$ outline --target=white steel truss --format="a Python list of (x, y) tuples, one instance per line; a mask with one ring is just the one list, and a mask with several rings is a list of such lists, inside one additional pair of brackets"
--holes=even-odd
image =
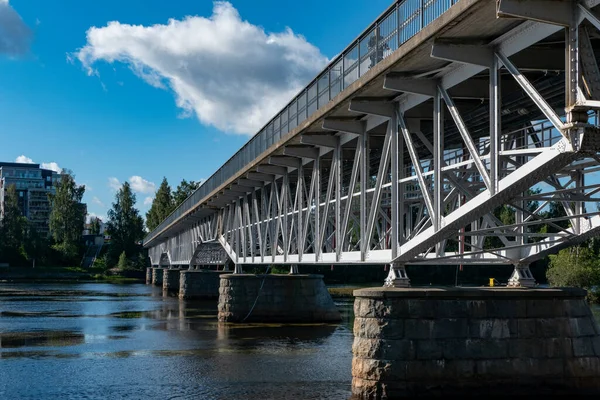
[[(171, 264), (191, 264), (201, 242), (219, 242), (236, 266), (246, 264), (384, 263), (405, 264), (511, 264), (521, 268), (562, 248), (585, 241), (600, 231), (600, 212), (595, 205), (600, 199), (600, 180), (594, 177), (600, 171), (598, 113), (600, 106), (600, 74), (594, 52), (600, 21), (591, 9), (598, 1), (500, 0), (496, 9), (499, 17), (519, 18), (522, 22), (503, 35), (482, 45), (480, 41), (433, 41), (431, 57), (448, 62), (443, 68), (411, 74), (388, 72), (382, 84), (389, 98), (353, 98), (348, 109), (357, 116), (323, 119), (321, 132), (304, 132), (297, 143), (284, 146), (208, 203), (213, 212), (149, 250), (154, 265), (167, 253)], [(550, 72), (541, 67), (519, 67), (519, 53), (527, 50), (554, 51), (558, 48), (566, 57), (561, 69)], [(403, 272), (394, 269), (395, 279), (407, 279)]]

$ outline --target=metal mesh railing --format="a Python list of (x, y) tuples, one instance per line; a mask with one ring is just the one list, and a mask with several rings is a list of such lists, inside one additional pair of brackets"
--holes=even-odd
[(272, 119), (180, 205), (144, 239), (144, 244), (151, 240), (166, 227), (197, 204), (211, 192), (277, 142), (286, 134), (300, 124), (318, 109), (325, 105), (344, 89), (366, 73), (371, 68), (389, 55), (423, 28), (443, 13), (459, 0), (398, 0), (392, 5), (337, 57)]

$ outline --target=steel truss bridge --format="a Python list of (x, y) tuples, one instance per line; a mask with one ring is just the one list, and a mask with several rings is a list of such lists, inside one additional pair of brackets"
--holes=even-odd
[[(531, 278), (527, 265), (563, 248), (582, 242), (600, 232), (600, 213), (597, 208), (600, 179), (593, 177), (600, 170), (598, 114), (600, 107), (600, 72), (596, 56), (600, 48), (600, 15), (594, 11), (600, 0), (572, 1), (550, 0), (407, 0), (396, 2), (253, 138), (144, 240), (153, 265), (188, 265), (224, 262), (229, 257), (239, 273), (243, 264), (392, 264), (392, 279), (403, 280), (405, 264), (508, 264), (516, 266), (513, 277), (525, 283)], [(552, 202), (564, 210), (552, 219), (542, 217)], [(500, 220), (497, 211), (500, 206), (509, 215)], [(213, 252), (216, 243), (221, 244), (222, 257)], [(207, 258), (202, 252), (210, 245), (213, 255)]]

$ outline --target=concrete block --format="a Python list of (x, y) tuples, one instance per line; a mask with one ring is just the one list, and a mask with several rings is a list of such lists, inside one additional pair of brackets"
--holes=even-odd
[(527, 309), (527, 318), (546, 318), (550, 317), (563, 316), (565, 313), (564, 306), (564, 302), (559, 299), (535, 299), (531, 300), (527, 300), (525, 301)]
[(526, 316), (526, 307), (525, 303), (520, 301), (516, 301), (512, 299), (507, 300), (501, 299), (494, 299), (496, 300), (489, 301), (486, 307), (487, 312), (486, 315), (487, 318), (517, 318)]
[(509, 320), (507, 319), (482, 319), (480, 320), (471, 320), (469, 324), (469, 329), (470, 337), (479, 338), (495, 338), (497, 339), (510, 337)]
[(475, 365), (476, 375), (480, 377), (488, 380), (492, 380), (502, 378), (508, 378), (514, 375), (513, 360), (509, 359), (486, 359), (482, 360), (476, 360)]
[(535, 338), (525, 339), (518, 338), (516, 339), (510, 339), (508, 343), (508, 356), (512, 358), (540, 358), (543, 354), (543, 345), (542, 339)]
[(459, 359), (465, 359), (469, 358), (470, 354), (467, 350), (467, 345), (466, 340), (461, 338), (462, 339), (447, 339), (443, 341), (443, 357), (448, 360)]
[(417, 343), (417, 351), (416, 353), (417, 359), (424, 360), (434, 360), (441, 359), (443, 354), (443, 341), (437, 340), (419, 340), (415, 342)]
[(544, 339), (542, 341), (544, 345), (542, 354), (546, 358), (564, 358), (573, 356), (572, 339), (570, 338), (550, 338)]
[(439, 302), (432, 300), (410, 299), (406, 301), (408, 308), (408, 314), (409, 318), (438, 318), (438, 308)]
[(434, 321), (433, 332), (433, 337), (441, 339), (448, 338), (467, 338), (469, 330), (468, 325), (467, 319), (461, 318), (442, 318)]
[(355, 357), (364, 358), (369, 358), (387, 360), (415, 360), (416, 348), (415, 342), (407, 339), (393, 340), (369, 339), (367, 338), (355, 337), (352, 349)]
[(434, 320), (419, 319), (406, 319), (404, 326), (404, 337), (408, 339), (429, 339), (433, 337)]
[(517, 334), (518, 338), (532, 338), (536, 336), (536, 326), (537, 324), (535, 319), (517, 319)]
[(600, 374), (600, 357), (574, 357), (566, 360), (565, 371), (565, 375), (569, 377), (581, 378), (592, 377), (596, 379)]
[(467, 358), (474, 359), (499, 359), (508, 357), (508, 340), (496, 339), (467, 339), (466, 342)]
[(570, 318), (569, 323), (572, 337), (587, 336), (592, 336), (596, 335), (596, 331), (594, 325), (593, 317), (578, 317), (574, 318)]
[(579, 317), (592, 316), (591, 310), (587, 302), (583, 299), (562, 299), (565, 316), (572, 317)]
[(487, 306), (488, 302), (483, 300), (468, 300), (465, 301), (467, 308), (468, 314), (470, 318), (485, 318), (487, 315)]
[(404, 336), (404, 321), (400, 320), (390, 320), (378, 318), (365, 318), (355, 317), (354, 324), (354, 335), (366, 338), (389, 339), (402, 339)]
[(568, 337), (572, 336), (571, 333), (569, 318), (562, 317), (558, 318), (539, 318), (535, 319), (536, 323), (536, 337)]
[(467, 302), (463, 301), (455, 300), (438, 300), (437, 303), (437, 318), (465, 318), (469, 316), (469, 308)]
[(573, 355), (576, 357), (583, 357), (594, 356), (595, 354), (593, 343), (592, 339), (588, 337), (580, 337), (578, 338), (573, 338), (572, 341)]

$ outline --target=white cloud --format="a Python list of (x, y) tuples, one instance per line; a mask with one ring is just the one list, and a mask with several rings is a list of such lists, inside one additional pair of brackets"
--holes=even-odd
[(92, 212), (90, 212), (87, 214), (86, 223), (90, 223), (92, 218), (99, 218), (102, 222), (106, 222), (107, 221), (107, 217), (104, 215), (99, 215)]
[(244, 134), (253, 134), (290, 100), (301, 88), (321, 70), (328, 60), (317, 48), (288, 28), (278, 33), (265, 32), (263, 28), (242, 20), (237, 10), (229, 2), (215, 2), (211, 17), (192, 16), (180, 20), (170, 19), (167, 24), (148, 26), (123, 24), (117, 21), (110, 22), (106, 27), (91, 27), (87, 32), (87, 43), (74, 54), (90, 75), (99, 75), (94, 65), (100, 61), (125, 63), (138, 76), (154, 87), (165, 89), (169, 88), (174, 92), (176, 104), (183, 112), (183, 116), (195, 115), (204, 124), (212, 125), (223, 131)]
[(33, 164), (34, 162), (31, 158), (27, 157), (24, 155), (19, 155), (15, 160), (16, 163), (22, 163)]
[(40, 166), (43, 170), (44, 169), (52, 170), (60, 174), (62, 171), (62, 170), (58, 165), (56, 162), (51, 162), (49, 163), (41, 163)]
[(115, 177), (109, 177), (108, 180), (108, 185), (112, 190), (116, 191), (120, 189), (121, 188), (121, 184), (119, 180)]
[(155, 192), (156, 186), (154, 183), (142, 178), (141, 176), (130, 176), (129, 180), (131, 187), (134, 191), (146, 194), (153, 193)]
[(145, 198), (143, 204), (146, 206), (150, 206), (152, 203), (154, 199), (154, 197), (150, 196), (149, 196)]
[(23, 21), (19, 14), (9, 5), (8, 0), (0, 0), (0, 54), (5, 54), (10, 57), (14, 57), (24, 55), (29, 51), (32, 35), (32, 31)]
[[(40, 164), (40, 168), (45, 169), (52, 170), (58, 173), (62, 173), (62, 170), (58, 165), (56, 162), (51, 162), (49, 163), (42, 163)], [(19, 155), (15, 160), (16, 163), (24, 163), (31, 164), (35, 163), (32, 159), (24, 155)]]
[(105, 207), (104, 203), (97, 197), (95, 195), (92, 199), (92, 202), (97, 205), (101, 207)]

